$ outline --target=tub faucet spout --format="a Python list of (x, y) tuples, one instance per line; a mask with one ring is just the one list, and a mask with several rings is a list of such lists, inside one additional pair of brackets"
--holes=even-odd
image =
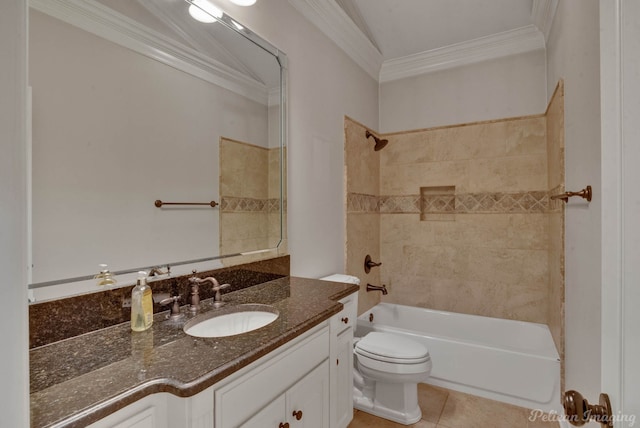
[(386, 285), (383, 284), (382, 286), (376, 286), (371, 284), (367, 284), (366, 290), (367, 292), (372, 291), (381, 291), (383, 295), (387, 295), (388, 293), (387, 288), (386, 290)]

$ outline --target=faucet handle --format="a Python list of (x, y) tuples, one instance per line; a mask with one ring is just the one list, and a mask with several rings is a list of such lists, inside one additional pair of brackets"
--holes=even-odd
[(184, 315), (180, 311), (180, 307), (178, 302), (181, 298), (180, 294), (175, 296), (164, 299), (159, 302), (160, 305), (163, 306), (171, 304), (170, 314), (166, 317), (171, 320), (176, 320), (182, 318)]
[(223, 306), (225, 302), (222, 301), (220, 290), (225, 289), (231, 286), (231, 285), (227, 283), (227, 284), (218, 285), (213, 287), (213, 291), (215, 292), (214, 299), (214, 304), (213, 302), (214, 307), (218, 307)]
[(227, 283), (225, 284), (224, 284), (216, 286), (213, 287), (213, 291), (218, 292), (220, 290), (225, 289), (231, 286), (231, 284)]

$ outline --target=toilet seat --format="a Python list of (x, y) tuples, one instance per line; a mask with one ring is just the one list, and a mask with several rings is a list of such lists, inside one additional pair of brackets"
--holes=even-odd
[(430, 360), (430, 356), (427, 348), (419, 342), (389, 333), (371, 332), (357, 342), (355, 349), (355, 353), (366, 358), (388, 363), (399, 364), (420, 364)]

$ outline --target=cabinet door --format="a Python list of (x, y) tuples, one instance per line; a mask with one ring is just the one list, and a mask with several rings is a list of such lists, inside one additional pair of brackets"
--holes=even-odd
[(335, 369), (334, 380), (336, 382), (335, 401), (335, 413), (333, 420), (335, 425), (331, 428), (346, 428), (352, 419), (353, 415), (353, 340), (352, 328), (350, 328), (338, 336), (337, 341), (337, 351), (336, 360), (329, 362), (336, 365)]
[(291, 428), (329, 428), (329, 373), (328, 360), (325, 361), (304, 377), (287, 391), (286, 410), (287, 418)]
[(243, 428), (284, 428), (286, 423), (285, 404), (285, 395), (283, 394), (253, 416), (247, 421), (240, 426)]
[(88, 426), (88, 428), (166, 428), (167, 408), (167, 395), (162, 393), (160, 394), (153, 394), (123, 408)]

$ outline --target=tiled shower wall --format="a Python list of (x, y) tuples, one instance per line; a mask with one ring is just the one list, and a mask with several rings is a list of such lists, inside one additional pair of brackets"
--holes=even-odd
[[(391, 289), (385, 301), (456, 312), (545, 323), (547, 319), (548, 295), (548, 222), (546, 125), (545, 116), (535, 116), (400, 133), (386, 136), (390, 141), (381, 158), (381, 256), (386, 264), (382, 279)], [(453, 188), (439, 197), (443, 204), (425, 203), (438, 195), (421, 196), (421, 189)], [(395, 201), (408, 198), (418, 201), (412, 206), (396, 206)], [(439, 217), (421, 219), (421, 212)]]
[[(564, 254), (565, 249), (564, 244), (564, 214), (565, 204), (561, 201), (550, 201), (549, 217), (549, 251), (548, 255), (549, 281), (548, 317), (547, 321), (557, 348), (561, 358), (562, 382), (564, 382), (564, 308), (565, 299)], [(564, 85), (561, 81), (557, 86), (546, 113), (547, 126), (548, 185), (551, 195), (561, 194), (565, 191), (564, 184), (565, 180), (564, 173), (565, 168), (564, 161), (565, 157), (564, 148)], [(564, 383), (560, 388), (564, 392)]]
[[(561, 84), (548, 109), (548, 114), (396, 133), (382, 136), (390, 141), (381, 152), (372, 152), (373, 142), (364, 140), (365, 127), (349, 119), (345, 119), (347, 188), (347, 269), (351, 273), (362, 277), (362, 260), (367, 252), (373, 253), (379, 239), (380, 279), (390, 291), (383, 301), (450, 311), (549, 324), (558, 348), (562, 352), (562, 312), (564, 291), (562, 205), (549, 200), (550, 193), (563, 191), (564, 152), (563, 147), (563, 91)], [(364, 299), (361, 311), (377, 302), (374, 298)], [(376, 234), (377, 221), (380, 233)]]
[(280, 148), (270, 149), (221, 137), (220, 147), (220, 254), (229, 254), (275, 247), (280, 238)]
[(364, 270), (364, 259), (368, 253), (376, 263), (380, 260), (380, 218), (378, 206), (380, 183), (380, 153), (373, 150), (373, 140), (365, 137), (367, 128), (349, 118), (345, 118), (345, 158), (347, 210), (346, 219), (346, 274), (357, 276), (361, 281), (358, 305), (358, 315), (380, 302), (380, 292), (366, 292), (366, 284), (380, 285), (380, 268), (374, 268), (367, 274)]

